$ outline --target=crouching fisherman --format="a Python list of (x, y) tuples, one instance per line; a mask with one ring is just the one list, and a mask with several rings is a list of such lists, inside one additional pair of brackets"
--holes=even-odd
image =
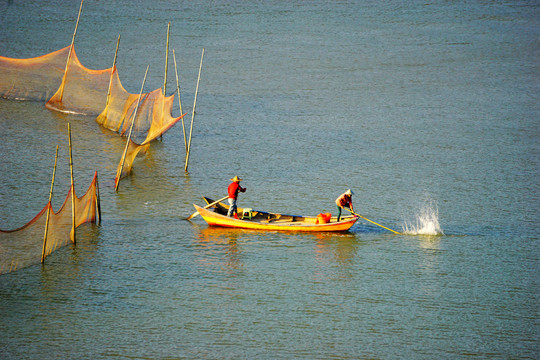
[(348, 207), (353, 213), (355, 211), (354, 210), (352, 202), (352, 195), (355, 193), (349, 189), (344, 193), (337, 198), (336, 200), (336, 204), (338, 209), (338, 213), (337, 220), (339, 223), (341, 216), (342, 208)]

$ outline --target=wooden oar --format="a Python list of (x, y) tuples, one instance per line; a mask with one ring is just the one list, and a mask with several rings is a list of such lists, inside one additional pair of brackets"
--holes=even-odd
[(402, 234), (398, 232), (386, 227), (375, 222), (367, 218), (356, 213), (348, 208), (344, 208), (353, 214), (365, 220), (383, 228), (396, 234)]
[[(206, 209), (228, 198), (230, 196), (226, 196), (222, 198), (209, 204), (205, 206), (204, 205), (204, 209)], [(189, 220), (198, 215), (200, 214), (196, 211), (196, 212), (189, 216), (186, 220)]]

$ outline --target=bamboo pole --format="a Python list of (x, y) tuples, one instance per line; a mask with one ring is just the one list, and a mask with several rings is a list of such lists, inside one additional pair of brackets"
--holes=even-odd
[(120, 39), (120, 34), (118, 37), (113, 64), (111, 72), (109, 84), (107, 94), (107, 98), (105, 107), (107, 107), (110, 101), (110, 95), (113, 78), (113, 76), (117, 60), (117, 55), (119, 47)]
[(69, 51), (64, 73), (62, 80), (60, 97), (60, 101), (62, 101), (63, 97), (64, 87), (68, 68), (74, 46), (74, 43), (77, 31), (81, 13), (82, 11), (83, 1), (85, 0), (81, 0), (80, 6), (76, 23)]
[(44, 237), (42, 250), (41, 263), (44, 264), (46, 246), (49, 223), (50, 212), (52, 207), (51, 200), (52, 202), (53, 191), (53, 187), (54, 185), (56, 168), (58, 155), (58, 146), (57, 144), (56, 149), (55, 161), (54, 165), (50, 191), (49, 198), (47, 213)]
[(164, 98), (166, 95), (167, 78), (168, 68), (168, 61), (169, 43), (170, 23), (169, 21), (168, 25), (166, 43), (166, 53), (165, 64), (164, 79), (163, 92)]
[(378, 226), (396, 234), (401, 234), (401, 233), (386, 227), (371, 220), (351, 210), (347, 208), (344, 208), (353, 214), (361, 218)]
[[(165, 117), (165, 110), (166, 90), (167, 83), (168, 65), (169, 41), (170, 25), (170, 21), (168, 24), (167, 32), (166, 45), (166, 53), (165, 64), (164, 79), (163, 92), (162, 113), (161, 112), (162, 121), (162, 123)], [(162, 133), (160, 136), (160, 140), (162, 139), (163, 135)]]
[(192, 111), (192, 115), (190, 131), (189, 136), (188, 147), (186, 155), (185, 166), (185, 171), (187, 172), (188, 167), (189, 157), (191, 147), (191, 143), (193, 127), (195, 112), (199, 86), (203, 60), (204, 54), (205, 49), (203, 47), (201, 58), (199, 71), (198, 76), (196, 89), (193, 108)]
[(115, 181), (115, 191), (117, 191), (119, 184), (121, 175), (125, 161), (125, 156), (126, 158), (128, 148), (131, 137), (134, 124), (137, 114), (141, 98), (147, 75), (149, 67), (149, 65), (148, 64), (145, 74), (141, 88), (133, 118), (130, 128), (126, 144), (122, 157), (121, 161), (121, 165), (117, 173), (117, 175)]
[[(176, 78), (177, 88), (178, 99), (179, 103), (180, 115), (184, 114), (183, 113), (182, 108), (180, 90), (179, 85), (179, 81), (175, 52), (173, 48), (173, 57), (174, 61)], [(182, 127), (183, 131), (185, 148), (185, 152), (187, 153), (187, 141), (185, 127), (184, 119), (183, 116), (181, 120), (182, 122)]]
[(99, 184), (97, 170), (96, 172), (96, 188), (97, 198), (96, 196), (97, 213), (98, 219), (99, 219), (97, 223), (100, 224), (101, 222), (101, 214), (100, 199)]
[(76, 240), (75, 227), (76, 227), (75, 220), (75, 196), (76, 196), (75, 192), (75, 188), (73, 170), (72, 148), (71, 133), (70, 123), (68, 123), (68, 127), (69, 149), (69, 160), (71, 180), (72, 215), (72, 229), (70, 235), (71, 241), (76, 244)]

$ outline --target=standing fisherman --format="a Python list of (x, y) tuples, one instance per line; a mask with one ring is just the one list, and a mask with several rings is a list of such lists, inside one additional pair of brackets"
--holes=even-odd
[(338, 213), (337, 220), (339, 223), (341, 216), (341, 212), (342, 208), (347, 207), (352, 211), (354, 211), (352, 203), (352, 196), (354, 193), (349, 189), (344, 193), (337, 198), (336, 200), (336, 204), (338, 209)]
[(235, 216), (233, 217), (237, 218), (237, 200), (238, 192), (245, 192), (247, 188), (242, 188), (239, 182), (243, 180), (237, 176), (236, 176), (230, 180), (233, 182), (228, 186), (228, 193), (229, 197), (228, 199), (230, 207), (227, 216), (230, 217)]

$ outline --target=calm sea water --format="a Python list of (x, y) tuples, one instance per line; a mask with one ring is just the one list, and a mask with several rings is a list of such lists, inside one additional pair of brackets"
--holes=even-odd
[[(127, 90), (137, 94), (147, 65), (151, 66), (145, 91), (162, 87), (167, 23), (171, 22), (170, 47), (176, 51), (186, 120), (190, 121), (201, 51), (205, 52), (188, 174), (184, 173), (184, 147), (181, 126), (176, 126), (151, 147), (149, 154), (135, 163), (133, 174), (114, 193), (113, 178), (125, 141), (99, 127), (92, 117), (63, 115), (46, 110), (43, 103), (0, 100), (0, 228), (11, 229), (28, 222), (47, 202), (56, 144), (61, 145), (53, 205), (57, 209), (68, 189), (67, 122), (72, 127), (77, 192), (85, 191), (95, 170), (99, 171), (103, 218), (101, 226), (84, 226), (78, 230), (78, 245), (57, 250), (45, 263), (0, 276), (0, 354), (1, 358), (183, 359), (266, 358), (345, 359), (368, 358), (537, 358), (540, 352), (538, 215), (539, 211), (539, 4), (535, 1), (244, 2), (240, 1), (85, 1), (75, 45), (82, 64), (95, 70), (112, 66), (117, 36), (122, 35), (118, 63), (120, 77)], [(414, 235), (395, 235), (361, 220), (346, 234), (283, 234), (209, 228), (200, 217), (185, 221), (203, 195), (221, 198), (234, 174), (244, 178), (240, 205), (271, 211), (300, 214), (335, 213), (334, 199), (348, 188), (355, 190), (354, 203), (358, 213), (398, 231), (407, 229)], [(77, 1), (11, 1), (0, 1), (0, 55), (17, 58), (36, 57), (70, 44), (79, 5)], [(168, 94), (175, 89), (174, 67), (170, 57)], [(431, 226), (438, 231), (437, 237), (419, 234)]]

